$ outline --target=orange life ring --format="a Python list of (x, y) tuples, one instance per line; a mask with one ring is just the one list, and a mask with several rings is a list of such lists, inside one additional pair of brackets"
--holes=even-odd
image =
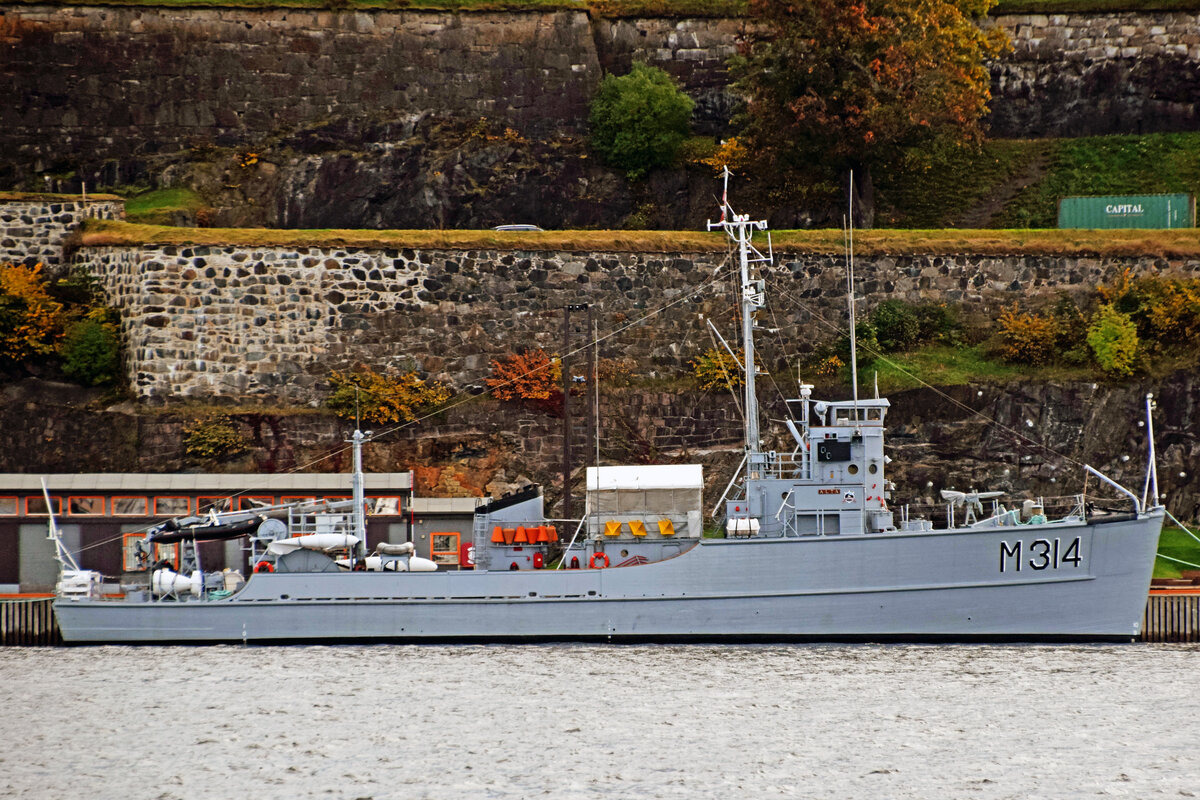
[[(610, 561), (606, 553), (602, 552), (595, 552), (589, 560), (589, 568), (595, 569), (600, 568), (608, 568), (610, 565)], [(597, 564), (602, 560), (602, 565), (598, 567)]]
[(254, 573), (269, 573), (274, 572), (274, 566), (269, 562), (264, 560), (264, 561), (257, 562), (254, 568)]

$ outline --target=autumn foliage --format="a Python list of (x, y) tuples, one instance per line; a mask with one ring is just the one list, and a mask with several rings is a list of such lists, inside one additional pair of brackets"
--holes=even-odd
[(508, 401), (548, 401), (561, 394), (562, 373), (560, 360), (539, 349), (528, 349), (519, 354), (512, 354), (506, 357), (492, 360), (492, 375), (484, 381), (495, 398)]
[(61, 335), (63, 306), (48, 294), (39, 266), (0, 264), (0, 365), (19, 364), (32, 357), (53, 353), (57, 339)]
[(359, 365), (354, 371), (334, 371), (329, 380), (333, 391), (326, 404), (339, 416), (353, 420), (357, 414), (364, 421), (379, 423), (407, 422), (416, 418), (419, 413), (446, 402), (451, 396), (450, 389), (437, 381), (426, 381), (413, 371), (391, 375), (383, 375), (364, 365)]
[(907, 150), (940, 141), (980, 141), (982, 134), (981, 120), (988, 109), (990, 77), (984, 62), (1007, 48), (1007, 38), (998, 25), (985, 30), (978, 25), (996, 0), (807, 0), (802, 3), (773, 0), (749, 0), (750, 14), (764, 24), (764, 33), (735, 65), (738, 89), (749, 100), (742, 122), (755, 151), (763, 154), (762, 174), (823, 171), (828, 181), (840, 181), (850, 168), (869, 188), (871, 167), (895, 160)]
[(1053, 319), (1029, 312), (1020, 312), (1015, 304), (1011, 307), (1003, 310), (998, 319), (1002, 343), (1001, 350), (1003, 357), (1010, 362), (1034, 365), (1047, 364), (1055, 357), (1056, 331)]

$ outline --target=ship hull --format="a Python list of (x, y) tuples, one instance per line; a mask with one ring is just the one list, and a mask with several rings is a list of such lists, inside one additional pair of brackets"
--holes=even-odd
[(778, 539), (708, 540), (667, 561), (614, 569), (416, 573), (279, 573), (254, 575), (238, 594), (221, 600), (138, 602), (59, 599), (55, 606), (64, 641), (70, 644), (506, 641), (715, 641), (1130, 640), (1139, 634), (1163, 516), (1159, 509), (1139, 517), (1102, 524), (1055, 524), (1004, 528)]

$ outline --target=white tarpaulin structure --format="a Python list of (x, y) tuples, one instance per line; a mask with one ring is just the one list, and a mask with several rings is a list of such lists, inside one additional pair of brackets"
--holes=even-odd
[(702, 528), (701, 519), (703, 481), (702, 466), (697, 464), (673, 465), (589, 467), (586, 473), (587, 486), (586, 501), (589, 531), (593, 534), (603, 531), (605, 523), (618, 522), (626, 525), (632, 521), (643, 522), (652, 536), (658, 533), (660, 520), (670, 520), (676, 537), (699, 537)]

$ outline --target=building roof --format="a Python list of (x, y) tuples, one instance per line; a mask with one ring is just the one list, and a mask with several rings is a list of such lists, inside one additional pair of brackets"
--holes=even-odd
[(410, 507), (414, 514), (473, 514), (477, 507), (486, 499), (479, 497), (453, 498), (437, 498), (415, 497), (411, 500)]
[[(276, 493), (343, 492), (349, 495), (351, 491), (351, 476), (345, 473), (216, 474), (202, 473), (171, 474), (167, 473), (100, 473), (40, 475), (39, 474), (0, 474), (0, 493), (41, 493), (41, 479), (46, 478), (47, 489), (54, 494), (112, 493), (121, 492), (161, 494), (175, 492), (212, 492), (217, 494), (267, 492)], [(364, 488), (369, 494), (412, 490), (412, 472), (390, 472), (386, 473), (364, 473)]]
[(699, 489), (703, 487), (703, 466), (695, 463), (685, 465), (639, 465), (627, 466), (587, 467), (587, 491), (667, 489)]

